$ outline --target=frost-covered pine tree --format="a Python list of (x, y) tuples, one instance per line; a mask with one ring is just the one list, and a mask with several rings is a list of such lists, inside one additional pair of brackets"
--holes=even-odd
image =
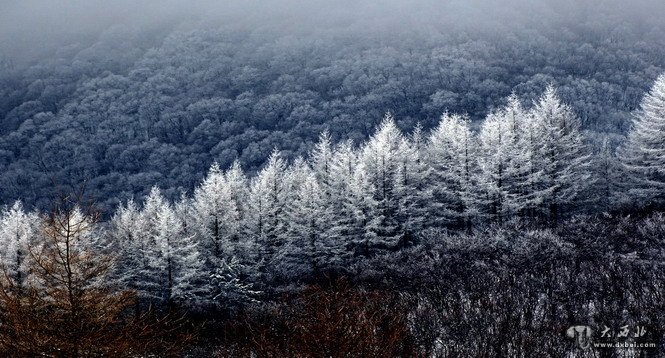
[(188, 303), (195, 303), (196, 300), (207, 299), (209, 291), (207, 285), (210, 273), (205, 266), (205, 257), (201, 253), (199, 248), (200, 244), (196, 237), (194, 229), (189, 223), (194, 213), (192, 209), (191, 199), (183, 193), (180, 199), (172, 207), (171, 213), (175, 216), (176, 234), (173, 240), (167, 241), (168, 246), (166, 254), (169, 265), (166, 269), (173, 274), (173, 284), (172, 297), (181, 301), (189, 301)]
[[(239, 164), (236, 160), (226, 172), (222, 172), (216, 162), (212, 165), (202, 183), (196, 188), (192, 199), (182, 198), (176, 207), (177, 216), (186, 219), (182, 224), (184, 238), (195, 236), (201, 260), (204, 266), (200, 277), (194, 277), (194, 282), (200, 285), (194, 293), (205, 303), (227, 308), (247, 299), (251, 292), (248, 284), (244, 283), (241, 277), (250, 275), (248, 268), (245, 264), (247, 257), (247, 249), (244, 232), (244, 219), (248, 194), (247, 180)], [(236, 256), (241, 255), (242, 260)]]
[(328, 131), (325, 131), (320, 134), (319, 139), (312, 152), (309, 160), (319, 186), (327, 199), (331, 197), (332, 193), (331, 192), (333, 150), (330, 137)]
[(374, 238), (374, 229), (377, 221), (368, 215), (373, 209), (375, 204), (371, 193), (367, 193), (366, 189), (371, 187), (364, 181), (365, 176), (362, 171), (358, 156), (351, 143), (347, 141), (337, 146), (334, 151), (331, 167), (331, 186), (332, 190), (331, 205), (332, 213), (331, 224), (326, 234), (332, 245), (340, 252), (345, 253), (337, 258), (343, 262), (347, 260), (349, 256), (355, 252), (360, 252), (360, 247), (369, 247), (365, 243)]
[(200, 250), (209, 265), (215, 266), (215, 261), (232, 255), (232, 242), (238, 238), (241, 229), (240, 212), (230, 187), (227, 182), (224, 174), (215, 162), (210, 168), (202, 183), (195, 189), (192, 202), (192, 222), (197, 238), (200, 243)]
[(200, 282), (195, 282), (203, 277), (203, 267), (194, 235), (183, 227), (183, 221), (179, 219), (175, 208), (162, 197), (158, 189), (154, 188), (146, 201), (145, 213), (147, 217), (147, 221), (151, 228), (150, 232), (154, 235), (152, 239), (156, 243), (157, 255), (154, 261), (166, 281), (166, 297), (167, 303), (177, 300), (191, 300), (198, 296)]
[(193, 236), (186, 233), (173, 207), (162, 195), (158, 188), (154, 187), (146, 198), (142, 210), (137, 214), (133, 205), (127, 205), (126, 209), (121, 209), (116, 216), (114, 227), (123, 227), (122, 223), (126, 223), (133, 218), (137, 224), (129, 225), (135, 234), (128, 236), (127, 246), (123, 248), (123, 260), (128, 260), (132, 263), (139, 262), (139, 269), (133, 271), (136, 276), (131, 278), (136, 282), (137, 289), (142, 296), (150, 300), (164, 301), (169, 305), (178, 300), (183, 301), (193, 299), (200, 295), (200, 281), (203, 277), (202, 264), (198, 251), (197, 244)]
[(118, 255), (118, 261), (115, 266), (113, 272), (113, 277), (119, 284), (124, 285), (129, 288), (138, 291), (143, 289), (140, 279), (144, 276), (142, 271), (146, 267), (147, 258), (145, 258), (147, 241), (143, 239), (147, 226), (143, 221), (143, 217), (139, 209), (134, 200), (130, 199), (125, 204), (121, 204), (112, 217), (109, 228), (109, 235)]
[(375, 212), (368, 213), (372, 217), (378, 219), (378, 223), (375, 234), (376, 238), (371, 246), (385, 249), (396, 245), (402, 237), (403, 233), (398, 217), (399, 205), (399, 196), (396, 190), (397, 179), (399, 168), (399, 164), (402, 160), (402, 153), (404, 137), (397, 127), (391, 114), (386, 114), (376, 133), (372, 136), (362, 149), (360, 159), (362, 164), (359, 168), (364, 171), (364, 178), (371, 187), (366, 189), (367, 194), (373, 194), (373, 200), (377, 203)]
[(30, 256), (29, 247), (34, 241), (39, 232), (40, 219), (36, 213), (25, 212), (21, 201), (16, 201), (11, 207), (3, 210), (0, 214), (0, 264), (7, 277), (13, 280), (16, 285), (22, 285), (29, 275), (29, 264)]
[(338, 145), (335, 149), (332, 162), (332, 186), (333, 190), (332, 205), (332, 223), (326, 235), (335, 251), (340, 253), (336, 259), (343, 264), (353, 255), (361, 255), (368, 256), (377, 242), (378, 238), (377, 234), (382, 217), (376, 214), (378, 210), (378, 204), (375, 199), (374, 191), (376, 190), (369, 180), (358, 152), (349, 141)]
[(252, 246), (252, 242), (247, 234), (247, 226), (246, 221), (248, 217), (249, 199), (250, 195), (249, 188), (249, 182), (237, 159), (225, 173), (225, 180), (230, 199), (231, 211), (234, 214), (226, 218), (234, 222), (230, 227), (234, 230), (230, 231), (229, 240), (234, 251), (233, 253), (241, 262), (246, 261), (249, 257)]
[(219, 266), (208, 278), (207, 287), (208, 301), (220, 308), (228, 310), (236, 308), (254, 299), (253, 296), (257, 295), (258, 291), (253, 290), (251, 284), (245, 282), (241, 277), (243, 274), (242, 269), (244, 266), (239, 260), (234, 257), (233, 258), (221, 261)]
[(144, 201), (139, 220), (140, 226), (136, 233), (136, 244), (135, 248), (128, 247), (129, 251), (138, 254), (142, 262), (141, 267), (137, 272), (136, 280), (139, 292), (146, 299), (159, 301), (169, 299), (172, 294), (172, 274), (169, 281), (169, 274), (167, 270), (167, 264), (165, 254), (165, 242), (172, 239), (175, 234), (174, 226), (175, 224), (175, 215), (169, 215), (171, 211), (158, 188), (153, 187)]
[(430, 206), (430, 218), (432, 226), (439, 227), (450, 225), (459, 226), (464, 225), (468, 226), (477, 211), (477, 198), (474, 188), (477, 169), (476, 157), (477, 145), (474, 137), (469, 127), (468, 118), (463, 116), (444, 114), (441, 118), (440, 123), (430, 134), (427, 147), (427, 161), (431, 169), (429, 177), (430, 189), (432, 193), (432, 202)]
[(377, 249), (381, 250), (394, 245), (399, 241), (399, 236), (386, 236), (386, 220), (383, 214), (384, 208), (376, 198), (380, 195), (376, 193), (377, 189), (372, 183), (363, 162), (359, 162), (349, 184), (349, 196), (345, 203), (348, 209), (352, 211), (352, 227), (362, 229), (361, 233), (353, 238), (354, 255), (370, 256)]
[(286, 194), (284, 177), (286, 169), (286, 164), (278, 151), (274, 150), (265, 166), (252, 181), (250, 189), (248, 228), (257, 245), (261, 270), (265, 271), (273, 262), (277, 254), (286, 240), (285, 235), (287, 224), (287, 219), (285, 210)]
[(665, 204), (665, 74), (661, 74), (658, 78), (648, 94), (643, 98), (640, 111), (637, 112), (632, 128), (625, 143), (620, 152), (621, 163), (628, 175), (626, 194), (635, 207), (650, 207), (662, 208)]
[(500, 222), (504, 219), (524, 211), (529, 205), (530, 191), (528, 187), (530, 158), (529, 147), (525, 142), (525, 136), (524, 129), (528, 115), (515, 95), (508, 97), (508, 104), (503, 108), (490, 114), (485, 120), (478, 135), (479, 151), (478, 155), (479, 173), (478, 180), (485, 209), (484, 214), (488, 215), (490, 220)]
[(318, 182), (314, 173), (304, 161), (298, 160), (290, 169), (287, 175), (287, 182), (291, 183), (289, 189), (290, 193), (287, 205), (288, 224), (286, 235), (288, 239), (285, 247), (284, 260), (289, 270), (289, 277), (304, 277), (308, 275), (318, 276), (323, 268), (328, 265), (327, 257), (334, 254), (328, 244), (330, 240), (326, 234), (331, 218), (330, 212), (327, 208), (325, 195)]
[(403, 140), (400, 146), (401, 156), (397, 172), (396, 181), (396, 191), (399, 198), (398, 215), (398, 219), (402, 224), (407, 239), (411, 239), (416, 235), (422, 232), (425, 227), (428, 214), (428, 208), (431, 202), (432, 197), (430, 188), (428, 184), (429, 168), (427, 164), (425, 156), (426, 152), (426, 142), (423, 137), (422, 128), (419, 124), (410, 137)]
[(550, 220), (556, 223), (563, 209), (575, 207), (575, 203), (580, 200), (579, 194), (585, 191), (590, 182), (591, 176), (589, 171), (590, 165), (590, 156), (584, 143), (580, 128), (579, 120), (570, 107), (561, 102), (553, 86), (549, 86), (531, 111), (531, 115), (536, 127), (540, 129), (539, 137), (540, 141), (538, 167), (543, 172), (536, 190), (543, 194), (542, 201)]
[(521, 215), (533, 220), (539, 220), (547, 216), (543, 206), (544, 199), (550, 195), (551, 187), (543, 185), (545, 169), (542, 163), (542, 149), (544, 144), (543, 137), (543, 126), (529, 112), (523, 123), (522, 138), (521, 144), (526, 154), (525, 158), (524, 167), (525, 174), (524, 179), (525, 186), (521, 211)]

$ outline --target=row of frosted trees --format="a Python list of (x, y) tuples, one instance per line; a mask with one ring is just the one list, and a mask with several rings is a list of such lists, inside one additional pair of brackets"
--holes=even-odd
[[(402, 134), (389, 114), (366, 144), (357, 147), (348, 141), (335, 145), (324, 132), (309, 157), (288, 163), (275, 150), (262, 170), (251, 179), (246, 176), (237, 162), (224, 171), (214, 163), (201, 184), (192, 193), (172, 203), (164, 198), (157, 187), (139, 203), (130, 201), (120, 206), (108, 225), (98, 228), (98, 236), (106, 239), (104, 249), (117, 255), (115, 279), (125, 286), (137, 290), (146, 301), (170, 304), (181, 301), (220, 305), (250, 298), (254, 292), (250, 284), (294, 282), (353, 267), (354, 263), (380, 252), (395, 251), (417, 240), (420, 233), (441, 230), (468, 230), (474, 226), (502, 222), (518, 218), (538, 224), (555, 224), (563, 216), (573, 214), (600, 196), (635, 203), (650, 200), (654, 206), (662, 199), (665, 182), (665, 76), (661, 76), (643, 103), (634, 128), (620, 152), (619, 161), (610, 156), (592, 156), (585, 145), (576, 116), (551, 87), (528, 110), (514, 97), (508, 98), (507, 105), (490, 114), (475, 134), (465, 116), (444, 114), (438, 126), (426, 134), (418, 127), (409, 135)], [(19, 203), (1, 213), (2, 262), (10, 274), (20, 279), (30, 239), (38, 236), (40, 216), (25, 212)]]

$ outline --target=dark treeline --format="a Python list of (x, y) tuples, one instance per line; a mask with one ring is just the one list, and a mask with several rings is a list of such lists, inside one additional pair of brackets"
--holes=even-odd
[(387, 15), (378, 8), (375, 18), (351, 19), (333, 12), (318, 30), (299, 31), (275, 30), (270, 21), (251, 30), (230, 21), (225, 25), (163, 25), (149, 32), (118, 26), (102, 32), (96, 39), (78, 39), (38, 60), (16, 62), (8, 54), (0, 72), (0, 174), (0, 201), (8, 204), (18, 199), (42, 209), (48, 207), (48, 188), (55, 185), (76, 187), (85, 179), (90, 194), (95, 196), (108, 215), (120, 201), (143, 196), (156, 184), (170, 200), (177, 198), (181, 191), (191, 191), (214, 160), (224, 168), (238, 158), (247, 171), (254, 174), (277, 146), (288, 160), (307, 153), (325, 128), (336, 142), (351, 139), (357, 144), (370, 136), (387, 110), (394, 114), (398, 128), (410, 133), (418, 122), (427, 130), (437, 125), (442, 112), (468, 113), (472, 122), (478, 123), (491, 111), (505, 104), (504, 99), (513, 92), (525, 105), (538, 98), (548, 85), (555, 84), (561, 97), (579, 117), (588, 139), (599, 149), (606, 134), (613, 148), (629, 127), (631, 112), (636, 109), (643, 94), (664, 67), (663, 26), (647, 17), (621, 16), (613, 6), (586, 4), (586, 12), (569, 11), (557, 1), (556, 6), (525, 6), (522, 11), (493, 11), (499, 20), (491, 21), (481, 9), (467, 14), (482, 23), (472, 25), (455, 9), (437, 22), (426, 16), (422, 22), (392, 17), (385, 24), (377, 20)]
[[(314, 283), (291, 282), (276, 295), (242, 286), (226, 267), (206, 281), (219, 284), (218, 309), (200, 310), (200, 304), (181, 294), (171, 305), (171, 318), (162, 318), (148, 307), (159, 298), (145, 294), (158, 291), (146, 285), (138, 298), (131, 282), (117, 282), (118, 276), (110, 271), (119, 256), (98, 243), (104, 239), (90, 214), (73, 206), (42, 218), (35, 233), (15, 252), (29, 253), (20, 264), (24, 275), (5, 271), (0, 298), (0, 353), (9, 356), (141, 356), (153, 354), (160, 356), (284, 357), (353, 356), (384, 357), (499, 357), (574, 356), (625, 357), (625, 349), (580, 349), (575, 337), (566, 337), (566, 329), (577, 324), (598, 327), (647, 327), (647, 334), (626, 341), (662, 345), (664, 271), (662, 266), (665, 219), (660, 213), (639, 217), (605, 215), (578, 217), (561, 223), (557, 228), (539, 229), (515, 221), (476, 229), (470, 233), (431, 232), (402, 250), (377, 252), (348, 261), (346, 278), (329, 276)], [(634, 350), (645, 356), (659, 356), (658, 347)], [(23, 217), (16, 233), (23, 233), (30, 220)], [(191, 325), (177, 319), (186, 308)], [(71, 286), (62, 279), (71, 268)], [(150, 273), (166, 277), (166, 267)], [(7, 219), (3, 219), (3, 233), (7, 230)], [(11, 266), (3, 259), (5, 270)]]
[(659, 347), (634, 350), (636, 356), (655, 357), (662, 355), (663, 302), (661, 294), (665, 280), (662, 274), (662, 244), (664, 222), (661, 213), (649, 217), (631, 218), (613, 216), (581, 217), (555, 229), (535, 230), (515, 223), (476, 231), (472, 234), (433, 235), (414, 246), (397, 253), (382, 254), (356, 263), (353, 269), (359, 273), (352, 282), (338, 281), (319, 283), (270, 305), (254, 305), (239, 319), (211, 329), (208, 338), (216, 344), (215, 352), (223, 356), (245, 356), (254, 351), (258, 356), (341, 357), (349, 355), (383, 357), (550, 357), (626, 357), (626, 349), (580, 349), (575, 339), (566, 337), (566, 330), (573, 325), (588, 325), (593, 327), (652, 326), (650, 333), (629, 342), (655, 342)]

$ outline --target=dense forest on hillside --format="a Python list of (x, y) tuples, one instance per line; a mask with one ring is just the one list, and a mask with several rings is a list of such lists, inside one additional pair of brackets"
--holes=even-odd
[[(237, 159), (247, 171), (254, 174), (277, 147), (288, 161), (304, 155), (312, 148), (320, 132), (327, 129), (335, 142), (350, 139), (358, 144), (372, 133), (387, 111), (393, 114), (400, 129), (410, 133), (419, 122), (425, 130), (435, 127), (442, 113), (468, 114), (476, 124), (513, 93), (528, 107), (550, 84), (556, 86), (563, 101), (571, 106), (596, 151), (607, 136), (613, 148), (620, 142), (645, 91), (665, 67), (663, 27), (648, 18), (624, 19), (611, 7), (600, 7), (597, 12), (573, 16), (563, 5), (533, 9), (533, 5), (518, 13), (515, 23), (491, 21), (484, 14), (469, 14), (487, 20), (487, 24), (472, 26), (445, 17), (438, 23), (427, 22), (406, 30), (396, 17), (381, 20), (381, 12), (363, 28), (362, 20), (353, 18), (344, 25), (329, 20), (315, 30), (298, 32), (275, 28), (270, 22), (249, 30), (232, 22), (225, 24), (162, 25), (158, 30), (145, 31), (117, 26), (101, 32), (98, 37), (72, 40), (45, 56), (16, 62), (7, 54), (0, 73), (0, 174), (0, 201), (9, 204), (18, 199), (41, 208), (47, 207), (49, 191), (55, 185), (76, 187), (82, 181), (108, 215), (121, 200), (146, 195), (150, 187), (158, 185), (170, 199), (191, 191), (214, 160), (224, 168)], [(527, 11), (536, 11), (542, 21), (525, 20)]]
[[(237, 160), (225, 171), (215, 162), (192, 194), (171, 202), (155, 186), (139, 204), (131, 199), (121, 204), (107, 224), (98, 223), (98, 213), (67, 196), (46, 215), (25, 210), (20, 201), (0, 213), (0, 260), (5, 274), (0, 297), (0, 316), (11, 322), (24, 320), (39, 327), (40, 314), (62, 318), (62, 330), (73, 324), (79, 335), (48, 334), (58, 345), (31, 343), (36, 330), (13, 324), (0, 331), (0, 348), (8, 353), (60, 349), (67, 352), (107, 352), (125, 345), (136, 354), (160, 352), (161, 348), (141, 342), (161, 342), (164, 331), (186, 336), (186, 326), (169, 321), (157, 330), (139, 312), (179, 312), (196, 321), (199, 314), (207, 317), (202, 341), (170, 338), (167, 342), (189, 342), (203, 355), (317, 356), (323, 352), (386, 356), (464, 356), (488, 354), (496, 357), (535, 351), (529, 345), (546, 355), (574, 352), (576, 340), (562, 345), (559, 336), (548, 337), (545, 332), (565, 323), (583, 319), (590, 324), (649, 324), (649, 336), (636, 336), (632, 342), (660, 345), (661, 302), (664, 218), (658, 211), (665, 207), (665, 159), (662, 147), (665, 137), (665, 75), (661, 75), (641, 103), (639, 113), (618, 155), (592, 156), (586, 147), (578, 119), (570, 107), (561, 102), (554, 87), (548, 87), (530, 110), (524, 108), (515, 94), (483, 121), (477, 134), (472, 132), (468, 117), (446, 114), (432, 131), (403, 135), (389, 113), (366, 142), (355, 148), (350, 141), (334, 144), (324, 131), (308, 156), (288, 164), (276, 149), (258, 174), (247, 177)], [(482, 319), (491, 326), (468, 326), (469, 341), (458, 339), (449, 324)], [(101, 344), (105, 339), (92, 333), (107, 320), (129, 320), (101, 336), (120, 340)], [(146, 327), (148, 333), (130, 339), (122, 335)], [(484, 341), (487, 331), (500, 330), (496, 339)], [(621, 212), (642, 213), (637, 218), (610, 213)], [(323, 337), (307, 336), (318, 330), (329, 331)], [(186, 346), (164, 346), (174, 353)], [(133, 308), (137, 319), (125, 316)], [(524, 313), (516, 318), (509, 308)], [(91, 342), (77, 345), (82, 336)]]

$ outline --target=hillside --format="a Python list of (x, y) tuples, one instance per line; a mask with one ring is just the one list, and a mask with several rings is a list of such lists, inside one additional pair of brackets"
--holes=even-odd
[[(145, 195), (154, 184), (162, 188), (167, 198), (177, 198), (182, 191), (190, 192), (215, 160), (224, 168), (237, 158), (245, 170), (255, 174), (275, 147), (289, 160), (306, 155), (325, 128), (336, 143), (350, 139), (358, 145), (374, 131), (387, 111), (393, 114), (399, 128), (409, 134), (418, 122), (426, 129), (434, 128), (443, 112), (466, 114), (477, 124), (493, 109), (505, 105), (505, 99), (513, 92), (528, 108), (550, 83), (556, 86), (563, 102), (569, 104), (579, 118), (591, 148), (598, 148), (606, 136), (614, 147), (621, 141), (645, 92), (665, 67), (664, 27), (648, 16), (618, 18), (619, 8), (589, 4), (585, 11), (552, 6), (526, 7), (519, 12), (498, 11), (493, 22), (486, 13), (452, 4), (452, 13), (436, 12), (424, 17), (425, 5), (400, 15), (400, 6), (393, 4), (384, 8), (369, 6), (331, 14), (318, 9), (307, 22), (296, 14), (290, 27), (277, 20), (266, 20), (269, 9), (254, 15), (251, 21), (173, 20), (142, 27), (112, 25), (90, 35), (63, 39), (57, 49), (20, 61), (6, 55), (0, 74), (0, 203), (9, 204), (20, 197), (29, 205), (44, 209), (55, 187), (78, 187), (84, 182), (89, 193), (107, 213), (120, 201)], [(377, 13), (369, 20), (349, 13)], [(322, 20), (318, 27), (308, 23)]]

